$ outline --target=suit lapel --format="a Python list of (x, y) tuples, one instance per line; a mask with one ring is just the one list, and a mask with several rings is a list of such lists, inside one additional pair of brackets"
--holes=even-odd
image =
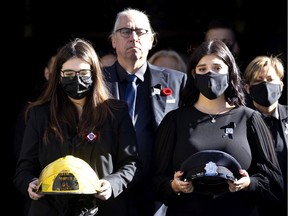
[(151, 94), (150, 92), (152, 107), (153, 107), (155, 119), (157, 126), (159, 125), (165, 114), (166, 106), (166, 97), (160, 96), (161, 92), (161, 89), (164, 88), (168, 87), (168, 82), (169, 78), (168, 74), (163, 72), (163, 70), (156, 69), (154, 66), (149, 64), (148, 67), (150, 69), (151, 79)]

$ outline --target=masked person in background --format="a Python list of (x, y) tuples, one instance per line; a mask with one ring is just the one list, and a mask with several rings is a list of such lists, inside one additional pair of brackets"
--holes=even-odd
[(251, 108), (258, 110), (261, 113), (264, 120), (267, 124), (273, 136), (274, 146), (279, 164), (283, 175), (285, 190), (284, 197), (278, 205), (273, 205), (270, 203), (264, 203), (261, 207), (261, 215), (266, 216), (270, 215), (285, 216), (287, 215), (287, 155), (288, 147), (287, 149), (288, 141), (288, 106), (280, 104), (279, 100), (282, 94), (284, 85), (283, 81), (284, 77), (284, 67), (281, 61), (278, 57), (268, 56), (257, 56), (248, 64), (244, 72), (245, 89), (249, 96), (248, 100), (252, 100)]
[[(103, 81), (101, 66), (97, 55), (91, 43), (83, 39), (76, 38), (62, 47), (57, 53), (49, 79), (48, 85), (38, 99), (27, 107), (27, 122), (20, 154), (16, 169), (14, 181), (17, 188), (24, 194), (32, 199), (29, 216), (39, 215), (48, 216), (95, 215), (106, 216), (116, 214), (125, 216), (129, 215), (130, 208), (125, 208), (131, 200), (127, 189), (137, 180), (137, 176), (141, 165), (138, 159), (137, 144), (135, 131), (125, 102), (111, 99)], [(61, 194), (43, 194), (38, 191), (40, 183), (38, 179), (41, 171), (53, 162), (68, 155), (72, 155), (88, 163), (99, 177), (100, 185), (99, 191), (91, 194), (71, 194), (67, 193)], [(64, 187), (67, 182), (63, 181)]]
[[(258, 211), (257, 207), (260, 200), (266, 200), (270, 202), (276, 202), (283, 196), (283, 180), (274, 150), (272, 137), (259, 112), (245, 106), (245, 100), (239, 70), (232, 54), (226, 45), (221, 40), (212, 40), (203, 43), (194, 51), (190, 59), (187, 85), (183, 95), (181, 107), (168, 113), (163, 119), (158, 128), (155, 147), (155, 153), (153, 162), (155, 169), (153, 187), (156, 199), (162, 201), (168, 207), (166, 216), (191, 216), (258, 216)], [(228, 155), (215, 161), (206, 151)], [(200, 160), (189, 161), (191, 157), (198, 153), (205, 153)], [(233, 158), (232, 168), (226, 161)], [(193, 167), (196, 162), (200, 167)]]

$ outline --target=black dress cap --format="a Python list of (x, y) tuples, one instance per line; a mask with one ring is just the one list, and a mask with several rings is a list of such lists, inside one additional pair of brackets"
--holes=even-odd
[(222, 151), (216, 150), (204, 150), (194, 154), (189, 157), (183, 162), (181, 166), (181, 170), (184, 171), (184, 180), (193, 182), (194, 190), (200, 192), (210, 193), (214, 195), (218, 195), (228, 191), (228, 185), (227, 181), (235, 181), (241, 177), (239, 171), (241, 167), (238, 161), (234, 157), (229, 154)]

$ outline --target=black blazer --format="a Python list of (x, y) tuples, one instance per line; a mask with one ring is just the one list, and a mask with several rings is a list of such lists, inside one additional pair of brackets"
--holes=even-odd
[[(80, 144), (77, 141), (76, 137), (69, 137), (62, 143), (51, 134), (49, 136), (50, 143), (46, 145), (43, 142), (43, 135), (50, 121), (50, 106), (46, 105), (35, 107), (31, 110), (24, 135), (22, 147), (15, 174), (14, 181), (17, 188), (24, 194), (28, 196), (27, 190), (29, 184), (33, 178), (38, 178), (41, 170), (50, 163), (59, 158), (69, 154), (76, 156), (86, 161), (97, 173), (99, 178), (108, 180), (111, 184), (112, 190), (112, 197), (106, 201), (96, 200), (96, 204), (99, 208), (98, 215), (112, 215), (116, 212), (120, 215), (126, 216), (131, 210), (122, 206), (127, 206), (131, 200), (125, 189), (127, 189), (137, 178), (141, 172), (141, 163), (138, 157), (136, 136), (135, 131), (128, 112), (128, 108), (126, 104), (115, 99), (114, 103), (123, 103), (122, 107), (118, 109), (112, 109), (114, 118), (107, 118), (106, 121), (100, 131), (100, 138), (93, 141), (87, 141)], [(77, 202), (70, 202), (72, 195), (46, 195), (40, 199), (32, 201), (30, 215), (45, 215), (50, 216), (65, 215), (63, 212), (76, 206)], [(67, 129), (62, 127), (65, 136)], [(89, 195), (93, 200), (93, 195)]]
[[(146, 73), (150, 73), (151, 80), (149, 84), (151, 88), (150, 96), (151, 100), (152, 107), (154, 120), (154, 125), (156, 129), (165, 115), (170, 111), (175, 109), (179, 107), (180, 97), (181, 93), (186, 85), (187, 77), (186, 73), (167, 68), (158, 67), (147, 62), (147, 66)], [(119, 82), (121, 81), (117, 71), (117, 62), (110, 67), (104, 68), (104, 75), (107, 82), (108, 87), (113, 96), (117, 99), (122, 100), (124, 98), (120, 98), (119, 89)], [(161, 94), (161, 90), (164, 88), (169, 88), (173, 91), (171, 95), (167, 96)], [(160, 94), (158, 94), (159, 92), (160, 89)]]

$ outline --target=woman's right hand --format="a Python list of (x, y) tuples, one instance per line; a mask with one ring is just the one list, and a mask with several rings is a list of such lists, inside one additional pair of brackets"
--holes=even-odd
[(33, 181), (29, 183), (28, 190), (27, 189), (30, 198), (33, 200), (37, 200), (44, 196), (45, 195), (37, 193), (37, 188), (39, 183), (38, 179), (37, 179), (33, 180)]
[(181, 192), (186, 193), (192, 193), (194, 191), (194, 187), (191, 181), (185, 181), (181, 180), (181, 178), (184, 173), (185, 172), (179, 171), (178, 171), (174, 173), (174, 177), (172, 181), (171, 182), (171, 186), (174, 192), (177, 193)]

